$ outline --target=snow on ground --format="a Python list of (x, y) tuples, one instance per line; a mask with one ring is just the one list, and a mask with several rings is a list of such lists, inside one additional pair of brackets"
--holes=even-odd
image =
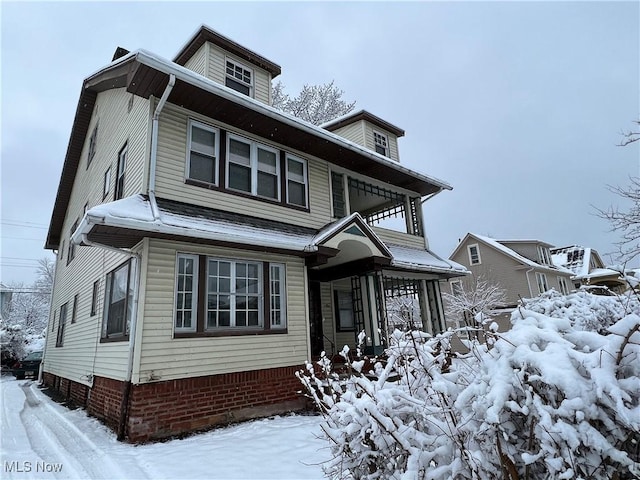
[(253, 421), (177, 440), (136, 446), (117, 441), (114, 434), (98, 421), (88, 416), (84, 410), (70, 410), (54, 402), (40, 390), (34, 381), (17, 381), (11, 376), (4, 375), (1, 380), (2, 408), (1, 416), (0, 478), (5, 479), (261, 479), (300, 479), (311, 480), (324, 478), (320, 464), (331, 457), (326, 442), (319, 438), (321, 417), (293, 415)]

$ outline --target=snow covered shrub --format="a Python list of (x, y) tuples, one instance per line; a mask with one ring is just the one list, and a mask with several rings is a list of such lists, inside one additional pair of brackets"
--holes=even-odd
[(434, 338), (418, 332), (395, 332), (384, 359), (379, 359), (368, 373), (363, 371), (363, 362), (350, 362), (343, 351), (350, 373), (343, 375), (335, 373), (328, 359), (323, 357), (316, 366), (309, 363), (299, 377), (325, 417), (323, 430), (335, 456), (324, 468), (328, 476), (337, 479), (520, 479), (639, 478), (638, 450), (640, 435), (640, 317), (635, 313), (623, 314), (601, 331), (588, 331), (580, 327), (590, 323), (579, 314), (591, 315), (591, 310), (578, 308), (587, 304), (607, 312), (607, 297), (579, 296), (563, 302), (573, 307), (573, 319), (549, 316), (567, 310), (553, 305), (561, 300), (553, 295), (536, 305), (548, 314), (520, 308), (512, 314), (513, 329), (503, 334), (497, 334), (492, 348), (477, 343), (467, 357), (453, 356), (449, 351), (450, 332)]

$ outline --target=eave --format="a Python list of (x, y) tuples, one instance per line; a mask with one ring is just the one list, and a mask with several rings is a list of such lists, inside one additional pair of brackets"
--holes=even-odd
[(281, 112), (267, 105), (238, 93), (174, 63), (163, 59), (143, 50), (139, 50), (122, 57), (86, 79), (83, 84), (74, 122), (45, 247), (49, 249), (57, 249), (60, 244), (62, 226), (96, 98), (97, 93), (116, 88), (125, 88), (132, 94), (148, 99), (152, 96), (158, 98), (162, 95), (171, 74), (176, 75), (176, 82), (168, 99), (170, 103), (180, 106), (252, 134), (329, 161), (345, 169), (363, 173), (387, 185), (398, 187), (426, 196), (452, 187), (447, 183), (414, 171), (361, 146), (323, 129)]

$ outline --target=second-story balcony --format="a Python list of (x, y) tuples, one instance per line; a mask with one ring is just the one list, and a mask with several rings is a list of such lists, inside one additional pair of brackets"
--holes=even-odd
[(367, 182), (344, 173), (332, 172), (331, 178), (333, 213), (336, 218), (340, 218), (355, 212), (359, 213), (370, 226), (385, 228), (416, 236), (424, 236), (421, 207), (421, 198), (417, 193), (414, 197), (408, 193), (398, 191), (388, 187)]

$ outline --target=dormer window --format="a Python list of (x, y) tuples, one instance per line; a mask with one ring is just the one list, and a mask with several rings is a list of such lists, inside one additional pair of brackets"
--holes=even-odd
[(248, 96), (252, 96), (253, 76), (252, 70), (241, 64), (227, 58), (226, 63), (226, 75), (225, 84), (226, 86), (235, 90)]
[(388, 145), (387, 136), (381, 133), (374, 131), (373, 134), (374, 137), (375, 151), (380, 154), (385, 156), (389, 156), (388, 153)]
[(551, 261), (550, 254), (549, 250), (543, 246), (539, 245), (538, 244), (537, 248), (539, 263), (545, 265), (551, 265)]

